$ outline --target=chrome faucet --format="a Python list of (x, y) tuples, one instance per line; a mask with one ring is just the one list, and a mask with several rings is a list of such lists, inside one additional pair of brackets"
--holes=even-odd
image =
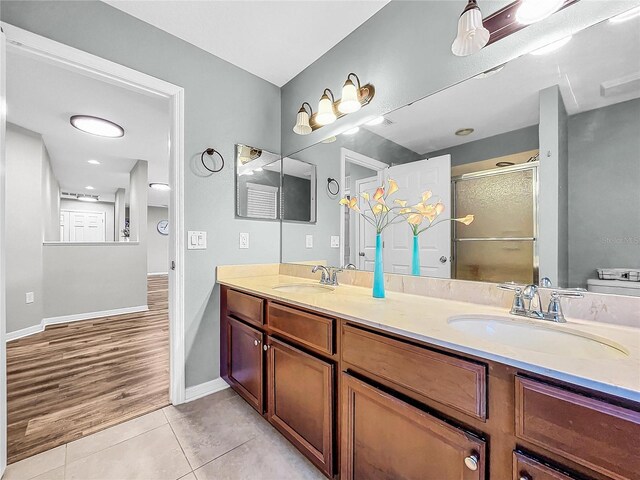
[(561, 298), (583, 298), (583, 289), (554, 289), (551, 293), (550, 301), (546, 312), (542, 311), (540, 296), (539, 287), (533, 284), (527, 285), (520, 285), (513, 283), (504, 283), (497, 286), (501, 289), (513, 291), (514, 295), (510, 314), (531, 318), (547, 320), (562, 323), (566, 322), (561, 305)]
[(342, 269), (333, 267), (326, 267), (322, 265), (317, 265), (312, 268), (312, 273), (316, 273), (318, 270), (322, 270), (321, 278), (320, 283), (324, 285), (337, 286), (339, 285), (337, 277), (337, 274), (343, 271)]

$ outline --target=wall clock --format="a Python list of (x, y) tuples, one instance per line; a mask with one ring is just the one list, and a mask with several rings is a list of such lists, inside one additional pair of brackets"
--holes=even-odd
[(165, 236), (169, 234), (169, 224), (168, 220), (162, 220), (158, 222), (157, 226), (157, 230), (161, 235), (165, 235)]

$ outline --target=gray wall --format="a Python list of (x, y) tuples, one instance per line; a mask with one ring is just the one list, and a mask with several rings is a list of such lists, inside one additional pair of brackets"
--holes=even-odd
[(43, 143), (42, 181), (43, 209), (43, 238), (53, 241), (60, 241), (60, 187), (52, 168), (50, 158)]
[[(43, 317), (43, 292), (42, 249), (44, 217), (42, 179), (43, 162), (47, 159), (44, 155), (44, 145), (39, 134), (11, 124), (7, 124), (6, 139), (6, 302), (6, 332), (12, 332), (40, 324)], [(29, 304), (24, 303), (26, 292), (34, 292), (36, 302)]]
[(312, 180), (284, 174), (283, 177), (283, 218), (292, 221), (310, 221), (311, 217), (311, 202), (309, 201), (311, 193), (311, 181)]
[[(272, 152), (280, 152), (280, 89), (269, 83), (152, 26), (98, 1), (3, 1), (1, 14), (3, 21), (183, 87), (185, 91), (185, 181), (185, 229), (209, 231), (208, 250), (189, 250), (185, 252), (185, 319), (187, 364), (186, 371), (186, 385), (193, 386), (219, 377), (219, 293), (215, 283), (215, 267), (220, 264), (277, 262), (279, 258), (279, 223), (234, 219), (234, 143), (241, 143), (258, 146)], [(221, 173), (206, 175), (198, 167), (200, 153), (209, 146), (218, 149), (227, 161), (227, 166)], [(251, 249), (238, 249), (239, 232), (249, 232)]]
[[(60, 210), (99, 212), (105, 212), (105, 241), (114, 241), (114, 204), (109, 202), (85, 202), (77, 200), (64, 198), (60, 200)], [(45, 236), (45, 241), (58, 241), (61, 239)], [(59, 226), (58, 228), (58, 237), (59, 237)]]
[(586, 286), (587, 278), (597, 278), (595, 268), (610, 267), (623, 267), (640, 268), (640, 98), (569, 117), (569, 282), (571, 286)]
[(114, 229), (113, 233), (114, 241), (123, 241), (124, 239), (123, 231), (125, 227), (126, 213), (125, 215), (126, 207), (126, 194), (125, 189), (120, 188), (115, 192), (114, 211)]
[(157, 229), (157, 223), (163, 220), (168, 220), (168, 209), (165, 207), (158, 207), (148, 206), (147, 223), (147, 273), (165, 273), (168, 271), (169, 257), (169, 247), (168, 236), (160, 234)]
[(423, 157), (434, 157), (446, 154), (450, 154), (452, 167), (482, 160), (504, 156), (531, 150), (538, 149), (539, 142), (538, 131), (538, 125), (534, 125), (520, 129), (515, 130), (475, 141), (425, 154)]
[[(456, 34), (457, 22), (465, 1), (393, 1), (284, 86), (282, 90), (282, 152), (287, 155), (302, 149), (371, 116), (383, 114), (452, 85), (528, 52), (544, 40), (553, 41), (639, 4), (638, 0), (620, 1), (586, 1), (580, 2), (514, 34), (469, 57), (454, 57), (451, 53), (451, 43)], [(315, 107), (323, 89), (328, 87), (338, 93), (349, 72), (356, 72), (362, 81), (374, 83), (377, 94), (370, 105), (306, 136), (295, 135), (292, 131), (298, 109), (303, 101), (308, 101)], [(485, 16), (508, 4), (508, 1), (483, 1), (480, 6)]]

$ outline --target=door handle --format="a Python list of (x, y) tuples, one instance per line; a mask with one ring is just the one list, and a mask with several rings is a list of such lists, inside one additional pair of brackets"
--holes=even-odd
[(366, 256), (365, 255), (365, 252), (359, 252), (359, 256), (362, 257)]
[(447, 262), (447, 257), (445, 256), (441, 256), (439, 260), (441, 264), (442, 263), (443, 264)]
[(171, 261), (170, 268), (171, 270), (175, 270), (176, 268), (176, 266), (175, 261)]

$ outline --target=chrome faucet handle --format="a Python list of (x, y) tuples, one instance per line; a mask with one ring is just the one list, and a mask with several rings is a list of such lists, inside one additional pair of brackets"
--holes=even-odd
[(334, 286), (338, 286), (339, 285), (338, 281), (337, 274), (343, 272), (343, 269), (338, 267), (330, 267), (331, 276), (330, 277), (330, 284)]
[(523, 294), (523, 286), (512, 282), (500, 284), (499, 283), (498, 288), (503, 290), (514, 291), (514, 296), (510, 313), (515, 314), (523, 313), (525, 310)]
[(525, 286), (523, 290), (523, 298), (529, 302), (526, 307), (527, 313), (533, 316), (541, 318), (544, 316), (542, 309), (541, 301), (539, 292), (539, 288), (534, 284), (530, 284)]
[(504, 290), (514, 291), (523, 289), (524, 285), (518, 284), (514, 282), (506, 282), (497, 285), (497, 288)]
[(565, 323), (566, 321), (562, 309), (561, 302), (561, 298), (580, 298), (584, 297), (583, 292), (579, 290), (563, 289), (565, 290), (556, 290), (552, 291), (550, 300), (547, 312), (547, 316), (552, 320), (559, 323)]
[(317, 271), (321, 269), (322, 270), (321, 275), (320, 283), (323, 284), (328, 284), (330, 279), (330, 273), (328, 268), (322, 265), (315, 265), (312, 269), (312, 273), (316, 273)]
[(552, 286), (552, 282), (549, 277), (542, 277), (544, 278), (540, 279), (540, 287), (545, 288), (551, 288)]

